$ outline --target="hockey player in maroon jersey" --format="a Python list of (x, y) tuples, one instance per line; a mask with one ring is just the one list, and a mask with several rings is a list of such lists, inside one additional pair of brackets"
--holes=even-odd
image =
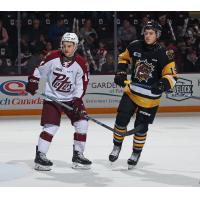
[(83, 103), (82, 98), (84, 96), (88, 83), (88, 75), (86, 63), (82, 57), (76, 54), (78, 43), (78, 36), (74, 33), (65, 33), (61, 40), (61, 50), (56, 50), (49, 53), (39, 66), (35, 68), (33, 74), (28, 77), (28, 83), (26, 87), (26, 91), (33, 95), (35, 94), (38, 89), (39, 81), (41, 77), (46, 78), (45, 89), (44, 93), (74, 108), (72, 112), (63, 107), (47, 99), (44, 100), (41, 119), (41, 124), (43, 127), (42, 131), (39, 136), (38, 145), (36, 146), (35, 167), (36, 170), (44, 170), (46, 171), (51, 170), (53, 163), (46, 157), (50, 144), (60, 125), (61, 113), (63, 112), (67, 115), (75, 129), (74, 135), (73, 154), (72, 161), (73, 163), (72, 168), (89, 168), (92, 162), (85, 158), (83, 154), (85, 147), (87, 131), (88, 131), (88, 122), (83, 116), (87, 114)]

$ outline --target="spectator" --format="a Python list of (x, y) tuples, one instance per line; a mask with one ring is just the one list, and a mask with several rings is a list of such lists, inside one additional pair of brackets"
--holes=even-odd
[(6, 57), (7, 58), (1, 57), (0, 58), (0, 75), (11, 75), (15, 72), (14, 71), (12, 67), (12, 63), (11, 59)]
[(7, 46), (9, 53), (10, 51), (9, 57), (11, 58), (12, 62), (13, 63), (14, 63), (17, 57), (18, 53), (17, 48), (18, 50), (18, 27), (17, 29), (18, 20), (15, 20), (11, 21), (9, 22), (11, 23), (7, 24), (7, 29), (9, 37), (8, 46)]
[(166, 41), (160, 40), (160, 42), (159, 42), (162, 47), (165, 48), (166, 48), (166, 43), (164, 42)]
[(3, 27), (3, 22), (0, 18), (0, 46), (7, 46), (9, 37), (7, 32), (6, 28)]
[(97, 46), (98, 44), (97, 45), (97, 40), (95, 34), (96, 33), (90, 33), (87, 38), (87, 40), (82, 39), (80, 42), (80, 46), (82, 51), (83, 56), (85, 57), (88, 63), (90, 74), (98, 73), (99, 72), (98, 65), (96, 61)]
[(30, 48), (28, 36), (27, 34), (23, 34), (21, 37), (21, 42), (20, 40), (21, 46), (21, 52), (23, 53), (31, 50), (30, 49)]
[(51, 42), (49, 41), (47, 41), (45, 46), (44, 53), (47, 54), (53, 50), (53, 46)]
[(114, 61), (113, 54), (112, 56), (109, 52), (106, 56), (106, 61), (102, 66), (101, 70), (101, 74), (110, 74), (114, 73)]
[(140, 24), (138, 32), (139, 32), (138, 36), (139, 38), (143, 38), (144, 30), (144, 25), (148, 22), (150, 21), (150, 16), (148, 15), (144, 15), (143, 17), (142, 15), (142, 20)]
[(182, 72), (183, 72), (183, 62), (186, 56), (186, 48), (187, 50), (186, 44), (184, 40), (185, 39), (180, 39), (177, 43), (177, 50), (176, 61), (177, 69), (179, 73)]
[(38, 66), (40, 64), (44, 57), (44, 54), (39, 49), (35, 51), (28, 60), (26, 66), (26, 72), (24, 73), (28, 74), (31, 74), (37, 65)]
[(119, 26), (118, 33), (118, 38), (121, 42), (122, 40), (122, 43), (126, 43), (123, 45), (127, 46), (127, 44), (136, 39), (137, 39), (137, 33), (136, 28), (132, 25), (131, 24), (129, 20), (125, 19), (123, 22), (122, 26), (120, 28)]
[(50, 28), (48, 35), (49, 39), (52, 43), (53, 44), (53, 48), (57, 49), (58, 48), (60, 47), (60, 41), (63, 34), (70, 31), (70, 28), (65, 25), (64, 23), (64, 19), (62, 18), (58, 18), (56, 24), (53, 24)]
[(161, 14), (158, 18), (158, 23), (160, 24), (162, 31), (162, 33), (160, 39), (166, 41), (166, 40), (170, 40), (174, 38), (172, 38), (172, 33), (171, 33), (169, 25), (167, 21), (168, 19), (167, 20), (167, 15), (165, 14)]
[(36, 48), (44, 49), (45, 47), (46, 42), (44, 36), (44, 35), (40, 26), (40, 20), (38, 19), (34, 19), (33, 21), (33, 25), (31, 29), (30, 29), (28, 33), (29, 37), (30, 43), (31, 52), (35, 51)]
[(184, 68), (184, 72), (190, 72), (188, 73), (196, 72), (200, 72), (200, 56), (199, 59), (195, 50), (194, 50), (190, 52), (189, 52), (186, 57), (186, 59), (184, 63), (183, 70)]
[(191, 36), (190, 37), (186, 37), (184, 38), (186, 43), (186, 48), (189, 49), (193, 47), (195, 43), (195, 38)]
[(106, 45), (104, 41), (100, 41), (99, 44), (99, 48), (97, 52), (98, 67), (101, 72), (102, 65), (106, 62), (106, 58), (107, 52)]
[(88, 40), (88, 37), (92, 34), (94, 35), (97, 40), (98, 36), (96, 30), (92, 27), (92, 23), (90, 19), (87, 19), (84, 24), (84, 25), (80, 30), (80, 37), (86, 40)]
[(32, 26), (28, 33), (30, 41), (31, 41), (31, 45), (35, 45), (40, 39), (40, 36), (42, 33), (40, 26), (40, 20), (38, 19), (34, 19), (33, 22)]
[[(21, 65), (20, 63), (21, 69), (22, 74), (27, 74), (27, 70), (28, 68), (27, 64), (29, 59), (30, 59), (32, 54), (30, 52), (29, 48), (27, 47), (25, 48), (24, 48), (20, 55), (21, 61)], [(17, 67), (18, 65), (18, 59), (17, 57), (15, 64)]]

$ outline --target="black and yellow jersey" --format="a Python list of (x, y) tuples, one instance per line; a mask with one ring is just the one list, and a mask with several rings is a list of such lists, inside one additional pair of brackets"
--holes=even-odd
[(148, 45), (142, 40), (136, 40), (129, 44), (125, 51), (119, 55), (118, 64), (118, 71), (127, 71), (128, 67), (128, 64), (131, 64), (131, 84), (126, 86), (124, 92), (129, 95), (130, 98), (138, 105), (142, 107), (149, 108), (157, 106), (160, 104), (160, 99), (162, 94), (156, 95), (151, 93), (151, 85), (155, 84), (162, 78), (167, 79), (168, 89), (172, 89), (176, 83), (177, 77), (173, 50), (167, 50), (162, 47), (159, 43), (152, 45)]

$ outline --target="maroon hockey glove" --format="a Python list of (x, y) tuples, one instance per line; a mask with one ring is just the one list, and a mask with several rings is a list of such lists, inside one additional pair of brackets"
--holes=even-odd
[(33, 95), (37, 92), (35, 91), (38, 90), (39, 84), (39, 78), (33, 76), (29, 76), (28, 78), (28, 82), (26, 86), (26, 89), (25, 90), (32, 95)]
[(123, 71), (119, 72), (118, 71), (115, 75), (114, 82), (118, 85), (122, 87), (125, 87), (126, 83), (125, 85), (124, 81), (127, 80), (127, 73)]
[(83, 102), (81, 98), (77, 98), (75, 97), (72, 102), (73, 104), (73, 109), (74, 113), (81, 116), (82, 117), (83, 117), (87, 114), (85, 110), (85, 108)]

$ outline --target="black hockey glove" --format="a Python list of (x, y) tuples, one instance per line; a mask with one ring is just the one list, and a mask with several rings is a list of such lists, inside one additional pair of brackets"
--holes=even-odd
[(127, 80), (127, 73), (123, 71), (119, 72), (118, 72), (115, 74), (114, 81), (116, 84), (122, 87), (125, 87), (126, 83), (125, 85), (124, 81)]
[(157, 95), (161, 94), (166, 91), (167, 91), (166, 83), (167, 84), (166, 82), (167, 80), (163, 78), (158, 82), (156, 83), (151, 86), (151, 90), (152, 94), (156, 94)]

